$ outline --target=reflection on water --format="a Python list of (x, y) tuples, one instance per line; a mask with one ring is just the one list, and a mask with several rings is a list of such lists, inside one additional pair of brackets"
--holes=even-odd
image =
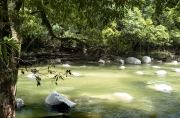
[[(25, 107), (17, 110), (17, 118), (84, 118), (180, 118), (180, 96), (179, 92), (180, 88), (180, 78), (179, 80), (180, 73), (172, 70), (180, 67), (179, 65), (162, 64), (156, 65), (151, 64), (143, 65), (125, 65), (125, 69), (119, 69), (120, 65), (107, 65), (101, 66), (95, 65), (79, 64), (73, 65), (66, 67), (60, 65), (56, 65), (55, 71), (62, 72), (69, 68), (73, 72), (82, 74), (84, 76), (71, 76), (65, 77), (65, 80), (59, 80), (57, 86), (48, 78), (52, 77), (48, 75), (39, 75), (43, 78), (42, 81), (41, 86), (37, 87), (35, 79), (30, 79), (26, 77), (29, 73), (25, 73), (25, 75), (19, 74), (17, 97), (23, 99), (25, 103)], [(68, 99), (78, 104), (77, 105), (65, 112), (61, 112), (53, 110), (46, 106), (44, 100), (54, 89)], [(159, 84), (163, 84), (162, 88), (165, 85), (172, 87), (172, 92), (165, 92), (157, 91), (154, 87)], [(159, 70), (165, 70), (167, 73), (163, 76), (159, 76), (155, 73)], [(157, 66), (161, 68), (151, 68)], [(134, 98), (127, 101), (130, 97)], [(142, 72), (140, 74), (136, 72)], [(43, 68), (48, 68), (44, 66)]]

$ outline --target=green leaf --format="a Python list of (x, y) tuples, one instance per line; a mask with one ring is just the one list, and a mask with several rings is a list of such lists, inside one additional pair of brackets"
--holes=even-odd
[(2, 46), (2, 52), (4, 60), (7, 62), (8, 60), (7, 52), (7, 48), (6, 44), (3, 43)]
[[(18, 52), (19, 52), (19, 49), (18, 44), (19, 44), (21, 43), (10, 41), (6, 41), (4, 42), (10, 46), (8, 47), (10, 50), (14, 49)], [(13, 49), (11, 49), (11, 48), (12, 48)]]

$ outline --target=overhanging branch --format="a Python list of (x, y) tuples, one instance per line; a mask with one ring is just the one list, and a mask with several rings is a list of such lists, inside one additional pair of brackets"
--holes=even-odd
[(51, 37), (54, 38), (65, 41), (68, 40), (73, 40), (78, 42), (88, 47), (89, 47), (88, 44), (87, 44), (84, 42), (76, 38), (70, 37), (57, 37), (54, 33), (52, 29), (52, 27), (49, 21), (46, 16), (45, 12), (41, 11), (38, 10), (39, 13), (40, 11), (42, 21), (42, 25), (45, 25)]

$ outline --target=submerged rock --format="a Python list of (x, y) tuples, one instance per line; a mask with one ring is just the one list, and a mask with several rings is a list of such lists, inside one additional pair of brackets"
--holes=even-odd
[(113, 94), (114, 97), (118, 97), (120, 99), (130, 101), (134, 98), (130, 95), (131, 94), (125, 93), (115, 92), (117, 93), (113, 93)]
[(179, 73), (180, 72), (180, 68), (173, 69), (174, 72), (178, 72)]
[(145, 74), (141, 71), (136, 71), (136, 74), (141, 75)]
[(155, 73), (158, 75), (166, 75), (168, 73), (164, 70), (160, 70)]
[(172, 90), (172, 87), (165, 84), (155, 84), (155, 89), (158, 91), (160, 91), (168, 93), (172, 92), (173, 88)]
[(95, 99), (109, 100), (114, 100), (112, 101), (117, 100), (123, 102), (129, 102), (133, 100), (133, 98), (130, 94), (126, 93), (114, 92), (116, 93), (110, 94), (105, 94), (92, 96), (90, 97), (94, 99), (97, 98)]
[(158, 91), (166, 93), (169, 93), (173, 91), (172, 87), (165, 84), (151, 84), (153, 85), (148, 85), (147, 87), (155, 90)]

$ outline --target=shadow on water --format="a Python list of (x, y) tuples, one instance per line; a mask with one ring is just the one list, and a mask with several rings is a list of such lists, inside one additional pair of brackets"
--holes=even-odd
[[(17, 114), (22, 114), (23, 114), (22, 118), (26, 117), (27, 118), (69, 118), (71, 117), (67, 115), (69, 114), (67, 114), (70, 109), (71, 111), (71, 108), (65, 104), (58, 105), (52, 106), (51, 106), (44, 104), (30, 104), (21, 108), (19, 108), (16, 110)], [(20, 115), (18, 116), (22, 117)]]
[[(153, 110), (149, 111), (148, 111), (140, 109), (138, 108), (143, 107), (140, 102), (137, 100), (132, 101), (134, 102), (127, 103), (125, 104), (121, 102), (113, 103), (105, 102), (94, 104), (89, 105), (85, 104), (83, 104), (80, 106), (78, 105), (72, 108), (65, 110), (60, 110), (64, 107), (57, 107), (59, 106), (54, 107), (50, 107), (45, 105), (44, 106), (34, 105), (25, 106), (24, 108), (20, 109), (17, 111), (26, 114), (22, 116), (28, 116), (25, 118), (180, 118), (180, 106), (180, 99), (179, 97), (175, 97), (179, 93), (174, 93), (168, 94), (156, 92), (162, 97), (149, 97), (147, 98), (151, 100), (152, 103), (148, 106)], [(32, 115), (27, 115), (28, 111), (32, 113)], [(141, 106), (138, 106), (134, 104), (138, 103)], [(142, 101), (146, 104), (147, 104), (147, 101)], [(135, 107), (131, 107), (134, 106), (135, 105)]]

